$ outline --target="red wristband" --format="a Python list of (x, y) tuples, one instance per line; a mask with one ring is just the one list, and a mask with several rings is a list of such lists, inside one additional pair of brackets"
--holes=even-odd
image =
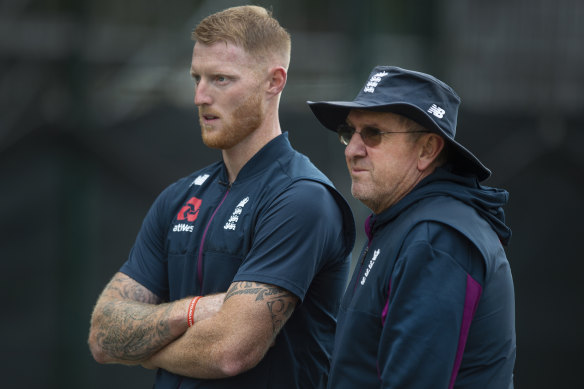
[(194, 317), (195, 307), (198, 301), (202, 296), (195, 296), (191, 301), (189, 305), (187, 316), (187, 321), (188, 327), (190, 327), (195, 324), (194, 323)]

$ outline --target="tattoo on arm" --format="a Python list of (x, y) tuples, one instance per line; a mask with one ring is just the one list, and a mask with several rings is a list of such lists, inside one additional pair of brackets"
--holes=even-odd
[(113, 358), (137, 362), (147, 358), (168, 342), (168, 337), (170, 333), (168, 324), (153, 314), (124, 302), (110, 302), (103, 308), (103, 314), (106, 319), (116, 324), (105, 327), (97, 334), (97, 339), (100, 343), (104, 351)]
[(99, 313), (101, 325), (96, 334), (96, 338), (104, 351), (113, 358), (133, 362), (139, 362), (148, 357), (172, 340), (169, 324), (165, 319), (172, 307), (164, 308), (153, 306), (162, 303), (161, 299), (131, 279), (116, 277), (107, 286), (102, 308)]
[(123, 279), (116, 277), (110, 281), (108, 288), (110, 292), (109, 294), (117, 294), (119, 298), (140, 302), (147, 304), (158, 304), (162, 302), (160, 298), (141, 285), (130, 279)]
[(248, 294), (257, 296), (255, 301), (265, 301), (267, 308), (271, 315), (274, 336), (278, 333), (295, 309), (297, 297), (293, 294), (284, 289), (271, 285), (253, 282), (236, 282), (231, 285), (226, 295), (224, 302), (234, 296)]

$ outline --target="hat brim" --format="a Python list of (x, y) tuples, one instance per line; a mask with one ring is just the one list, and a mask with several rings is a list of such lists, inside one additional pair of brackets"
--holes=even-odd
[(356, 102), (336, 101), (324, 101), (318, 102), (306, 101), (317, 118), (324, 127), (336, 133), (337, 129), (340, 124), (344, 123), (349, 113), (353, 109), (362, 109), (374, 111), (395, 113), (410, 118), (430, 131), (440, 134), (446, 141), (450, 143), (452, 152), (451, 155), (452, 161), (462, 172), (471, 172), (477, 175), (480, 182), (490, 177), (491, 171), (475, 156), (470, 151), (453, 139), (448, 136), (432, 118), (430, 114), (407, 102), (396, 102), (388, 104), (375, 105)]

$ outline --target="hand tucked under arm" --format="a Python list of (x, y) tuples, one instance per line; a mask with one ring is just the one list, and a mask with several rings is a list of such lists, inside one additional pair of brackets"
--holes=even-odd
[[(132, 365), (141, 363), (185, 332), (187, 328), (187, 313), (189, 304), (192, 298), (181, 299), (171, 303), (164, 303), (155, 295), (146, 288), (131, 278), (122, 273), (117, 273), (106, 287), (99, 298), (92, 314), (89, 341), (90, 348), (95, 360), (101, 363), (118, 363)], [(210, 316), (220, 308), (215, 304), (217, 297), (210, 297), (211, 304), (204, 302), (207, 298), (202, 298), (199, 302), (201, 307), (197, 321)]]
[(200, 378), (221, 378), (239, 374), (255, 366), (262, 359), (283, 326), (292, 314), (298, 300), (296, 296), (283, 289), (270, 285), (252, 282), (235, 282), (231, 286), (218, 313), (207, 320), (199, 320), (180, 337), (158, 352), (145, 365), (149, 367), (159, 367), (179, 375)]

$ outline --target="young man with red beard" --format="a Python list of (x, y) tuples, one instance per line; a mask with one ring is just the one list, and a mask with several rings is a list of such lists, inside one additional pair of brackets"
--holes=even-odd
[(294, 150), (280, 127), (278, 111), (280, 96), (286, 82), (290, 53), (290, 36), (264, 8), (253, 6), (231, 8), (205, 18), (195, 29), (191, 74), (196, 84), (194, 103), (198, 106), (203, 142), (209, 147), (222, 149), (222, 160), (172, 184), (157, 199), (148, 213), (129, 257), (99, 297), (92, 316), (89, 343), (95, 359), (101, 363), (140, 364), (148, 368), (157, 368), (156, 388), (320, 388), (326, 385), (338, 308), (349, 270), (349, 258), (354, 242), (354, 223), (349, 207), (330, 181), (303, 156)]

